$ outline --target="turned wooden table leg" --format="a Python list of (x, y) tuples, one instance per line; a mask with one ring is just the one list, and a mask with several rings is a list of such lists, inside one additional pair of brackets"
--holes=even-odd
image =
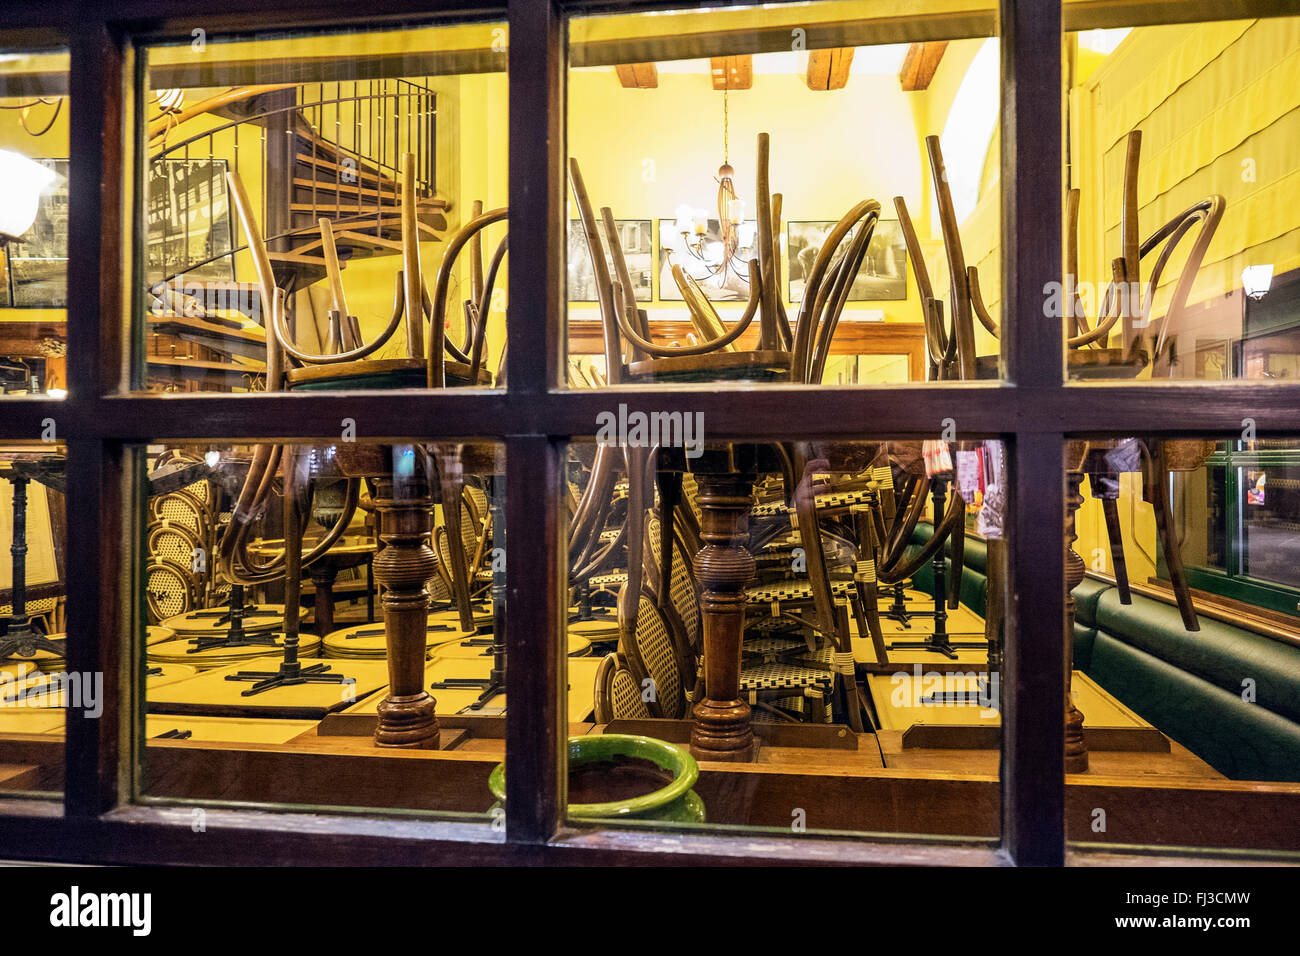
[(753, 758), (753, 736), (750, 707), (740, 696), (739, 681), (745, 600), (744, 589), (755, 573), (755, 562), (744, 546), (748, 531), (748, 516), (752, 503), (753, 474), (698, 475), (699, 489), (698, 499), (701, 515), (701, 536), (705, 544), (697, 555), (695, 567), (701, 590), (700, 603), (703, 632), (705, 678), (704, 699), (694, 706), (690, 750), (700, 760), (745, 761)]
[(1077, 536), (1075, 515), (1083, 500), (1079, 490), (1083, 477), (1082, 471), (1067, 471), (1065, 530), (1065, 571), (1066, 583), (1065, 606), (1065, 740), (1065, 772), (1070, 773), (1082, 773), (1088, 770), (1088, 753), (1083, 731), (1084, 716), (1074, 704), (1071, 691), (1073, 660), (1073, 637), (1076, 608), (1072, 593), (1085, 576), (1084, 560), (1072, 549)]
[(337, 569), (329, 565), (328, 561), (320, 561), (311, 570), (311, 578), (315, 589), (314, 612), (317, 634), (322, 638), (334, 630), (334, 604), (333, 587), (337, 577)]
[(373, 561), (374, 578), (385, 588), (382, 603), (385, 626), (390, 684), (388, 697), (378, 704), (379, 719), (375, 734), (377, 746), (437, 749), (439, 742), (439, 729), (435, 714), (435, 700), (424, 686), (427, 623), (429, 596), (426, 586), (436, 569), (435, 555), (428, 543), (432, 524), (432, 502), (427, 478), (420, 475), (403, 479), (396, 498), (392, 477), (378, 480), (375, 504), (381, 516), (382, 539), (385, 545)]

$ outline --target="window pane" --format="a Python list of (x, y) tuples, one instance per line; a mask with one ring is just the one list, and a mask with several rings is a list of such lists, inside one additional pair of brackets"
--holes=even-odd
[(46, 394), (58, 398), (67, 393), (66, 352), (68, 177), (68, 52), (50, 51), (5, 51), (0, 58), (0, 176), (6, 184), (0, 207), (0, 394)]
[[(893, 4), (825, 2), (573, 18), (569, 24), (567, 103), (570, 195), (566, 281), (570, 385), (784, 381), (845, 384), (999, 377), (999, 346), (995, 332), (1000, 312), (999, 56), (995, 5), (973, 2), (912, 4), (903, 18)], [(944, 310), (930, 344), (943, 370), (928, 361), (925, 324), (927, 311)]]
[(63, 789), (65, 719), (95, 719), (102, 713), (104, 688), (103, 674), (67, 672), (65, 657), (65, 597), (66, 511), (64, 499), (66, 460), (64, 447), (56, 441), (0, 444), (0, 795), (59, 792)]
[(287, 387), (319, 387), (324, 378), (353, 387), (423, 387), (428, 377), (442, 385), (490, 385), (499, 373), (504, 346), (507, 125), (506, 32), (501, 22), (401, 26), (381, 31), (208, 36), (201, 29), (177, 42), (143, 49), (146, 82), (140, 92), (144, 146), (137, 165), (137, 239), (132, 336), (133, 386), (151, 391), (259, 391), (267, 388), (267, 340), (278, 333), (290, 356)]
[(198, 802), (223, 801), (438, 811), (486, 816), (493, 804), (488, 775), (504, 757), (504, 644), (504, 592), (503, 457), (498, 445), (482, 444), (366, 443), (344, 439), (336, 443), (301, 446), (218, 444), (150, 445), (144, 450), (146, 503), (137, 614), (146, 622), (142, 791), (146, 796)]
[(741, 444), (705, 440), (698, 430), (652, 437), (633, 411), (624, 431), (569, 445), (568, 507), (570, 577), (568, 714), (571, 722), (568, 811), (572, 820), (629, 820), (639, 826), (697, 823), (770, 827), (786, 832), (844, 831), (995, 839), (999, 833), (1000, 665), (1006, 606), (1006, 460), (1001, 441)]
[[(1300, 16), (1259, 19), (1167, 24), (1088, 23), (1089, 29), (1066, 33), (1067, 187), (1071, 190), (1067, 210), (1077, 213), (1077, 226), (1067, 222), (1067, 274), (1072, 238), (1077, 242), (1077, 318), (1067, 318), (1072, 379), (1289, 381), (1296, 376), (1294, 331), (1300, 321), (1300, 173), (1294, 148), (1300, 128), (1293, 74), (1300, 41)], [(1069, 292), (1048, 302), (1057, 315), (1070, 315)]]
[(1068, 834), (1072, 840), (1117, 844), (1296, 849), (1295, 811), (1300, 775), (1300, 616), (1291, 555), (1300, 544), (1291, 473), (1300, 445), (1296, 438), (1261, 440), (1245, 437), (1231, 441), (1114, 439), (1070, 443), (1066, 463), (1080, 482), (1073, 567), (1074, 596), (1073, 697), (1083, 726), (1067, 776)]

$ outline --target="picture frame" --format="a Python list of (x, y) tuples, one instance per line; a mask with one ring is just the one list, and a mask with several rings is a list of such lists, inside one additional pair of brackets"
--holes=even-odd
[(67, 307), (68, 162), (67, 158), (35, 158), (37, 162), (53, 171), (56, 175), (41, 193), (36, 217), (30, 229), (18, 240), (7, 243), (5, 248), (6, 268), (7, 306), (12, 308), (61, 309)]
[(146, 228), (145, 269), (150, 284), (181, 273), (193, 280), (234, 281), (234, 233), (226, 175), (228, 163), (225, 159), (206, 158), (197, 160), (175, 159), (157, 160), (149, 164), (146, 185)]
[[(614, 221), (619, 234), (619, 241), (633, 282), (635, 301), (648, 302), (654, 299), (655, 249), (652, 220), (622, 219)], [(580, 220), (570, 220), (568, 231), (568, 252), (566, 262), (566, 285), (568, 302), (598, 302), (595, 279), (586, 238)], [(602, 221), (596, 224), (603, 241), (608, 242)], [(613, 267), (606, 257), (612, 275)]]
[[(892, 219), (882, 219), (877, 221), (859, 272), (845, 301), (891, 301), (905, 300), (907, 296), (907, 249), (899, 221)], [(789, 302), (796, 303), (801, 301), (806, 276), (825, 238), (835, 226), (835, 221), (791, 221), (787, 223), (787, 249), (785, 261)], [(846, 249), (860, 224), (854, 226), (840, 247), (840, 256)]]

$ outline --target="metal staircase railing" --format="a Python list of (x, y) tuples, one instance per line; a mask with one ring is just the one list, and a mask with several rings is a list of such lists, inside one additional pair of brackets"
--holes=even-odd
[[(269, 93), (265, 87), (249, 89), (247, 99), (222, 97), (220, 112), (237, 118), (168, 144), (166, 130), (153, 139), (164, 144), (151, 155), (146, 190), (146, 277), (148, 289), (186, 277), (193, 279), (222, 278), (217, 267), (247, 247), (237, 242), (224, 174), (228, 164), (247, 181), (262, 181), (262, 222), (287, 225), (266, 236), (269, 247), (286, 251), (318, 234), (318, 218), (328, 218), (354, 231), (374, 230), (379, 237), (396, 214), (401, 156), (408, 151), (416, 155), (417, 197), (432, 199), (436, 186), (436, 93), (424, 82), (401, 79), (305, 84)], [(288, 162), (273, 170), (270, 165), (269, 136), (288, 135)], [(266, 188), (287, 176), (286, 188)], [(257, 163), (256, 176), (240, 167)], [(223, 216), (229, 229), (216, 228)]]

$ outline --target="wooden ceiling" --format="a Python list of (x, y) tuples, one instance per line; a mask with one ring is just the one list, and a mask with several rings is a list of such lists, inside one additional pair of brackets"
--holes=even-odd
[(714, 90), (744, 90), (752, 88), (753, 78), (752, 55), (730, 55), (710, 58), (710, 71)]
[(822, 91), (842, 89), (846, 86), (854, 54), (854, 47), (845, 47), (810, 51), (808, 61), (806, 82), (809, 89)]
[(935, 74), (948, 44), (948, 41), (932, 41), (910, 44), (899, 77), (901, 88), (904, 92), (922, 91), (927, 89)]
[(621, 85), (625, 88), (654, 89), (658, 87), (658, 71), (654, 62), (646, 63), (618, 64), (615, 68)]

